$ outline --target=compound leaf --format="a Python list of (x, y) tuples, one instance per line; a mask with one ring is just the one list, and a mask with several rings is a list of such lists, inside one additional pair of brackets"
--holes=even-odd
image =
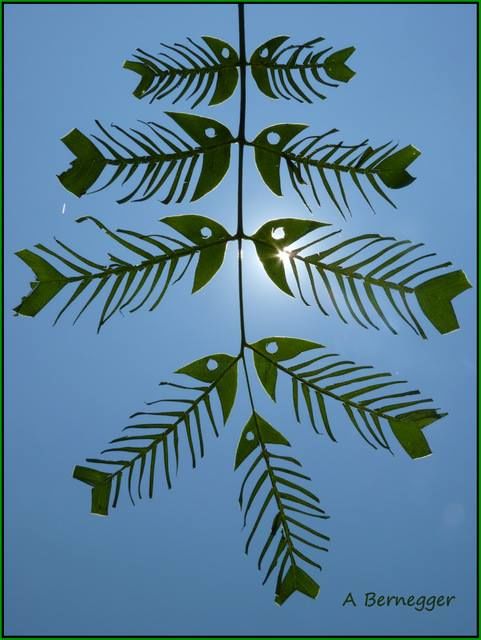
[[(273, 336), (247, 346), (253, 352), (256, 369), (266, 391), (275, 401), (277, 375), (270, 374), (269, 383), (265, 383), (264, 362), (292, 379), (293, 404), (298, 421), (300, 416), (299, 405), (302, 398), (306, 412), (315, 431), (319, 433), (317, 425), (322, 424), (331, 440), (336, 441), (328, 416), (328, 406), (326, 401), (336, 401), (343, 408), (349, 421), (361, 437), (372, 447), (390, 448), (382, 429), (382, 421), (387, 422), (396, 438), (407, 453), (414, 458), (426, 455), (431, 452), (421, 429), (446, 415), (428, 407), (412, 408), (432, 402), (431, 398), (411, 400), (411, 396), (418, 396), (419, 392), (401, 387), (399, 392), (399, 385), (404, 385), (405, 381), (393, 379), (390, 373), (374, 373), (371, 366), (357, 366), (353, 361), (339, 359), (337, 354), (328, 352), (322, 345), (299, 339)], [(315, 356), (306, 360), (297, 358), (304, 352), (315, 350)], [(311, 394), (315, 395), (319, 412), (314, 411)]]
[[(14, 310), (20, 314), (34, 316), (67, 285), (73, 285), (77, 288), (57, 316), (56, 322), (67, 309), (87, 291), (90, 295), (78, 314), (77, 319), (104, 290), (108, 292), (100, 317), (98, 330), (117, 312), (131, 305), (130, 312), (136, 311), (150, 300), (150, 310), (155, 309), (173, 283), (176, 272), (180, 271), (175, 281), (182, 279), (195, 256), (199, 256), (195, 272), (192, 291), (196, 292), (211, 280), (222, 264), (227, 243), (231, 238), (223, 227), (211, 219), (201, 216), (188, 215), (165, 218), (162, 222), (186, 237), (193, 244), (187, 244), (173, 237), (141, 234), (137, 232), (121, 229), (115, 234), (98, 220), (89, 216), (79, 218), (77, 222), (91, 221), (122, 249), (130, 252), (129, 261), (109, 253), (111, 264), (101, 265), (91, 261), (58, 240), (57, 244), (64, 250), (60, 254), (40, 244), (35, 245), (38, 250), (51, 256), (74, 271), (72, 275), (65, 276), (39, 255), (28, 250), (21, 250), (17, 255), (37, 274), (37, 281), (32, 284), (32, 290)], [(67, 259), (64, 254), (74, 259)]]
[(163, 44), (161, 52), (156, 57), (140, 49), (136, 50), (132, 60), (125, 61), (123, 67), (140, 75), (140, 80), (132, 95), (140, 99), (149, 97), (151, 102), (172, 96), (174, 104), (182, 98), (195, 99), (192, 105), (193, 109), (211, 94), (208, 105), (217, 105), (231, 97), (237, 87), (239, 58), (234, 48), (228, 43), (218, 38), (202, 36), (206, 49), (189, 38), (189, 45), (177, 44), (171, 46)]
[[(428, 253), (423, 250), (424, 244), (369, 233), (338, 240), (339, 230), (333, 231), (298, 248), (291, 245), (312, 231), (329, 225), (312, 221), (280, 218), (265, 223), (250, 239), (254, 242), (258, 256), (268, 276), (284, 293), (294, 296), (287, 277), (295, 280), (301, 300), (307, 305), (308, 300), (302, 289), (307, 286), (321, 312), (328, 316), (328, 307), (321, 299), (329, 299), (338, 318), (345, 323), (349, 316), (362, 327), (379, 329), (378, 320), (394, 334), (398, 333), (387, 313), (389, 308), (395, 319), (400, 320), (422, 338), (428, 337), (420, 323), (420, 310), (439, 332), (446, 333), (459, 328), (451, 300), (471, 286), (463, 271), (451, 271), (430, 277), (435, 272), (446, 271), (451, 262), (434, 262), (435, 253)], [(306, 253), (306, 249), (315, 247), (315, 252)]]
[[(267, 538), (259, 555), (258, 566), (260, 570), (265, 557), (270, 553), (270, 563), (263, 582), (267, 581), (280, 561), (280, 565), (277, 576), (276, 603), (283, 604), (296, 590), (312, 597), (317, 585), (304, 570), (298, 567), (299, 560), (321, 569), (320, 565), (315, 562), (307, 555), (312, 548), (327, 552), (326, 547), (317, 544), (319, 539), (329, 541), (328, 536), (291, 517), (291, 512), (297, 512), (307, 517), (324, 518), (328, 517), (318, 505), (319, 499), (301, 484), (299, 480), (308, 481), (309, 477), (292, 469), (290, 465), (301, 466), (295, 458), (274, 453), (272, 447), (290, 447), (290, 442), (255, 411), (249, 419), (240, 436), (235, 459), (236, 470), (254, 451), (258, 454), (249, 467), (242, 483), (239, 499), (240, 506), (244, 513), (244, 524), (246, 526), (250, 511), (256, 509), (257, 513), (248, 537), (245, 548), (247, 554), (251, 543), (263, 520), (267, 518), (268, 509), (275, 512), (271, 526), (267, 528)], [(306, 538), (306, 532), (315, 539)], [(292, 505), (302, 505), (302, 510)], [(249, 496), (244, 502), (244, 493)], [(305, 552), (303, 545), (309, 547)], [(285, 474), (292, 479), (286, 479)]]
[[(165, 126), (152, 122), (143, 123), (148, 128), (146, 133), (136, 129), (126, 130), (116, 124), (111, 127), (122, 135), (116, 137), (96, 121), (103, 137), (91, 136), (107, 150), (111, 157), (105, 157), (91, 141), (76, 129), (62, 140), (77, 157), (68, 170), (58, 176), (64, 187), (79, 197), (83, 196), (97, 180), (105, 167), (110, 166), (114, 170), (108, 181), (99, 190), (106, 188), (122, 177), (122, 185), (137, 176), (136, 186), (117, 203), (122, 204), (130, 200), (143, 201), (162, 191), (164, 195), (162, 202), (168, 205), (176, 196), (176, 202), (181, 202), (186, 198), (190, 185), (195, 182), (194, 191), (190, 199), (194, 201), (204, 196), (220, 183), (228, 170), (230, 162), (230, 146), (235, 141), (227, 128), (215, 120), (191, 114), (168, 112), (168, 116), (200, 146), (194, 147)], [(194, 178), (194, 170), (200, 158), (202, 165), (198, 176)]]
[[(204, 457), (206, 435), (204, 425), (206, 418), (211, 423), (215, 437), (219, 436), (214, 413), (209, 400), (211, 394), (216, 388), (222, 401), (223, 392), (218, 389), (227, 377), (229, 384), (233, 383), (232, 372), (236, 372), (237, 358), (221, 354), (207, 357), (207, 360), (218, 359), (221, 364), (218, 369), (201, 376), (210, 384), (200, 387), (189, 387), (167, 382), (160, 383), (176, 390), (182, 389), (182, 396), (166, 398), (147, 403), (149, 406), (167, 403), (171, 408), (159, 411), (140, 411), (133, 414), (130, 418), (137, 418), (141, 415), (143, 421), (128, 425), (124, 430), (129, 430), (129, 434), (110, 441), (112, 446), (102, 451), (102, 458), (88, 458), (87, 462), (98, 465), (108, 466), (113, 471), (107, 472), (84, 466), (76, 466), (73, 477), (92, 486), (92, 501), (91, 512), (103, 515), (108, 515), (112, 482), (116, 480), (116, 491), (111, 506), (116, 508), (121, 486), (122, 477), (127, 476), (127, 487), (131, 502), (135, 503), (132, 486), (135, 479), (137, 496), (141, 500), (143, 487), (147, 487), (149, 498), (153, 497), (156, 476), (159, 468), (163, 469), (165, 483), (169, 490), (172, 486), (172, 458), (177, 470), (182, 453), (181, 444), (187, 449), (193, 468), (197, 465), (198, 457)], [(179, 371), (198, 372), (205, 358), (188, 365)], [(225, 424), (226, 416), (222, 404), (222, 412)]]
[[(408, 185), (416, 179), (407, 172), (407, 167), (420, 155), (420, 151), (411, 145), (396, 151), (397, 147), (389, 142), (376, 148), (369, 146), (368, 139), (354, 145), (345, 145), (342, 141), (337, 143), (326, 143), (325, 139), (338, 130), (333, 129), (323, 134), (305, 136), (288, 145), (295, 136), (305, 129), (306, 125), (281, 124), (270, 126), (260, 132), (254, 140), (248, 144), (254, 147), (256, 163), (264, 182), (277, 195), (282, 195), (280, 172), (281, 160), (285, 163), (291, 184), (307, 208), (312, 209), (302, 192), (307, 188), (319, 207), (322, 203), (319, 194), (319, 186), (325, 191), (329, 199), (341, 215), (345, 217), (344, 211), (340, 204), (341, 199), (349, 211), (349, 206), (344, 184), (345, 178), (349, 177), (363, 198), (373, 208), (362, 184), (361, 178), (366, 180), (376, 193), (393, 206), (395, 206), (379, 183), (378, 178), (386, 187), (397, 189)], [(336, 181), (338, 194), (328, 176)]]
[(326, 97), (318, 90), (324, 86), (337, 87), (338, 85), (327, 80), (323, 75), (341, 82), (348, 82), (355, 74), (345, 63), (355, 50), (353, 46), (324, 57), (331, 47), (315, 52), (315, 45), (322, 42), (325, 38), (319, 37), (299, 45), (290, 45), (280, 48), (289, 40), (289, 36), (277, 36), (262, 44), (254, 51), (249, 62), (253, 78), (260, 91), (269, 97), (275, 99), (282, 98), (311, 103), (313, 97), (321, 99)]

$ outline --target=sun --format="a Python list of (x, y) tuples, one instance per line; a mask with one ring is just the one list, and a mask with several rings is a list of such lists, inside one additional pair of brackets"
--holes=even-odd
[(284, 249), (278, 251), (278, 257), (284, 264), (288, 264), (290, 260), (290, 254), (291, 252)]

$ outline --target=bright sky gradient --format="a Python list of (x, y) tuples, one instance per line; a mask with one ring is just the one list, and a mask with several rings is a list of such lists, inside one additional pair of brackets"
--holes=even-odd
[[(161, 110), (172, 110), (171, 101), (150, 105), (131, 96), (137, 77), (120, 67), (137, 47), (156, 52), (160, 41), (171, 43), (213, 34), (237, 46), (237, 8), (233, 5), (6, 5), (5, 77), (7, 338), (6, 437), (6, 633), (29, 635), (394, 635), (459, 635), (475, 633), (475, 292), (467, 292), (454, 302), (462, 330), (443, 337), (431, 330), (425, 342), (405, 328), (397, 336), (328, 318), (277, 291), (260, 269), (251, 247), (245, 250), (247, 334), (251, 341), (275, 334), (317, 340), (349, 359), (400, 375), (450, 414), (425, 431), (434, 455), (414, 462), (394, 442), (395, 456), (368, 448), (334, 406), (331, 412), (339, 443), (315, 435), (307, 423), (296, 425), (287, 388), (276, 406), (256, 387), (259, 411), (290, 440), (330, 518), (325, 528), (333, 540), (323, 562), (320, 597), (313, 601), (296, 594), (282, 609), (273, 604), (273, 583), (262, 587), (254, 553), (246, 559), (237, 498), (243, 472), (232, 472), (238, 435), (249, 415), (242, 376), (235, 410), (219, 441), (208, 437), (206, 459), (194, 471), (184, 462), (171, 493), (159, 486), (156, 497), (132, 507), (126, 498), (108, 519), (89, 516), (89, 487), (70, 479), (73, 467), (101, 451), (145, 402), (160, 397), (157, 383), (185, 363), (214, 352), (236, 353), (239, 339), (235, 251), (230, 249), (222, 270), (207, 288), (191, 297), (189, 278), (174, 287), (156, 312), (118, 315), (96, 336), (99, 305), (72, 328), (72, 314), (54, 327), (50, 326), (62, 301), (55, 301), (35, 319), (13, 317), (11, 310), (26, 292), (32, 275), (13, 252), (57, 237), (94, 259), (103, 259), (110, 247), (93, 226), (74, 224), (79, 215), (94, 215), (110, 226), (156, 233), (160, 217), (184, 212), (208, 215), (235, 231), (236, 154), (227, 178), (216, 190), (197, 203), (165, 207), (155, 200), (118, 206), (119, 186), (79, 200), (62, 188), (55, 176), (67, 167), (72, 157), (59, 139), (74, 126), (91, 134), (94, 119), (129, 126), (147, 118), (167, 124)], [(417, 179), (412, 186), (394, 193), (397, 211), (377, 197), (375, 216), (353, 191), (353, 217), (343, 226), (349, 235), (372, 232), (420, 241), (475, 280), (475, 5), (282, 5), (246, 6), (247, 53), (274, 35), (289, 34), (296, 44), (321, 35), (336, 48), (354, 45), (358, 49), (349, 63), (358, 73), (348, 85), (329, 91), (327, 101), (306, 105), (268, 99), (248, 80), (247, 134), (251, 139), (265, 126), (279, 122), (305, 122), (317, 134), (336, 126), (346, 142), (369, 138), (377, 145), (392, 139), (416, 145), (423, 153), (411, 168)], [(245, 175), (246, 229), (251, 232), (271, 217), (310, 215), (288, 186), (283, 201), (272, 195), (261, 181), (248, 151)], [(360, 599), (365, 591), (396, 595), (456, 595), (455, 605), (430, 611), (341, 607), (348, 591)], [(238, 129), (238, 91), (231, 100), (213, 109), (201, 104), (196, 111)], [(340, 228), (344, 223), (328, 201), (313, 215)], [(182, 101), (174, 110), (190, 110)]]

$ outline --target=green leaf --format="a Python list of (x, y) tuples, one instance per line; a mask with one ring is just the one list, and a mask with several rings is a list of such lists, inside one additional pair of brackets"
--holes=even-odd
[(224, 424), (226, 423), (234, 404), (237, 390), (237, 366), (233, 366), (226, 371), (224, 375), (220, 378), (216, 388), (221, 405), (223, 416)]
[[(123, 250), (131, 252), (129, 261), (109, 253), (111, 263), (103, 266), (87, 259), (61, 242), (56, 241), (68, 255), (75, 257), (74, 261), (38, 243), (36, 248), (52, 256), (75, 272), (67, 277), (60, 273), (39, 255), (27, 250), (17, 253), (35, 272), (40, 281), (32, 283), (32, 291), (14, 311), (26, 315), (35, 315), (67, 284), (76, 284), (76, 289), (59, 313), (55, 321), (90, 287), (95, 288), (77, 316), (78, 318), (103, 290), (108, 293), (100, 316), (99, 329), (118, 311), (135, 302), (142, 295), (142, 301), (131, 308), (131, 312), (141, 308), (156, 292), (157, 296), (149, 310), (155, 309), (163, 298), (169, 286), (183, 278), (193, 258), (198, 253), (199, 257), (193, 280), (193, 293), (207, 284), (222, 265), (227, 243), (231, 238), (225, 229), (214, 221), (202, 216), (189, 215), (165, 218), (163, 222), (191, 241), (192, 246), (174, 237), (144, 235), (134, 231), (122, 229), (114, 233), (98, 220), (90, 216), (79, 218), (77, 222), (91, 221)], [(184, 263), (183, 268), (173, 281), (176, 270)], [(161, 279), (165, 269), (168, 275)], [(94, 270), (85, 269), (84, 265)]]
[(276, 593), (275, 601), (278, 605), (282, 605), (294, 592), (298, 591), (311, 598), (315, 599), (318, 595), (320, 587), (305, 571), (296, 565), (291, 565), (286, 575), (282, 581)]
[(440, 275), (419, 285), (415, 289), (415, 294), (418, 302), (422, 310), (433, 325), (441, 334), (446, 334), (460, 328), (451, 301), (457, 296), (472, 287), (463, 271), (455, 271), (446, 274)]
[(123, 64), (123, 68), (133, 71), (141, 76), (139, 83), (133, 92), (133, 95), (139, 99), (143, 97), (154, 81), (156, 74), (154, 70), (142, 62), (126, 60)]
[(269, 396), (275, 401), (275, 396), (277, 377), (277, 368), (267, 360), (263, 358), (256, 352), (254, 352), (254, 363), (259, 379)]
[(206, 285), (214, 276), (222, 265), (225, 256), (226, 244), (208, 247), (200, 250), (199, 259), (195, 273), (192, 293), (196, 292)]
[[(462, 271), (452, 272), (426, 280), (427, 274), (452, 266), (450, 262), (438, 263), (426, 266), (426, 259), (435, 257), (436, 253), (424, 253), (424, 244), (367, 233), (332, 243), (332, 238), (340, 234), (339, 229), (318, 238), (299, 248), (289, 248), (291, 243), (313, 230), (327, 225), (310, 220), (280, 219), (267, 222), (250, 238), (255, 244), (257, 253), (269, 278), (285, 293), (294, 296), (288, 283), (288, 275), (295, 280), (303, 303), (309, 305), (308, 297), (303, 296), (302, 286), (308, 286), (317, 305), (324, 315), (330, 315), (320, 299), (329, 299), (337, 315), (343, 322), (347, 322), (339, 306), (344, 306), (348, 313), (357, 323), (366, 328), (370, 325), (377, 329), (376, 316), (393, 334), (397, 333), (382, 308), (390, 305), (392, 311), (418, 335), (426, 337), (417, 317), (420, 313), (413, 300), (415, 294), (422, 311), (443, 334), (459, 327), (450, 300), (471, 286)], [(409, 283), (422, 277), (424, 282), (414, 287)], [(308, 247), (311, 251), (315, 247), (315, 253), (306, 253)]]
[[(255, 162), (262, 178), (267, 186), (278, 196), (282, 195), (280, 180), (280, 163), (281, 157), (280, 153), (292, 139), (302, 131), (307, 128), (307, 125), (299, 124), (280, 124), (270, 126), (259, 133), (253, 142), (255, 149)], [(268, 140), (278, 140), (273, 143)]]
[(225, 354), (213, 354), (194, 361), (177, 370), (175, 373), (184, 374), (201, 381), (211, 383), (217, 380), (221, 374), (225, 372), (229, 366), (233, 364), (236, 359), (235, 357)]
[(31, 290), (28, 295), (23, 298), (21, 302), (14, 310), (17, 314), (33, 317), (43, 309), (63, 288), (67, 284), (68, 279), (53, 267), (45, 260), (36, 254), (26, 249), (16, 252), (17, 256), (30, 267), (37, 277), (37, 281), (31, 282)]
[(269, 221), (261, 226), (251, 238), (254, 242), (257, 254), (267, 275), (282, 291), (292, 296), (293, 294), (288, 284), (286, 276), (285, 257), (290, 254), (285, 253), (287, 247), (314, 230), (329, 225), (311, 220), (303, 220), (284, 218)]
[(166, 112), (191, 138), (197, 142), (204, 151), (201, 172), (191, 201), (198, 200), (216, 187), (221, 182), (229, 167), (230, 161), (230, 146), (234, 139), (228, 128), (215, 120), (191, 114)]
[(175, 373), (184, 374), (201, 381), (215, 384), (222, 410), (224, 423), (227, 421), (235, 401), (237, 389), (237, 365), (238, 357), (234, 357), (226, 354), (214, 354), (197, 360), (177, 370)]
[[(299, 133), (305, 129), (305, 125), (284, 124), (270, 126), (264, 130), (251, 142), (246, 143), (254, 147), (257, 166), (266, 185), (277, 195), (282, 195), (280, 175), (281, 159), (285, 162), (291, 184), (307, 208), (312, 210), (304, 195), (306, 187), (310, 191), (318, 207), (322, 204), (318, 193), (319, 185), (323, 188), (331, 202), (345, 219), (345, 215), (339, 203), (341, 199), (349, 211), (349, 206), (343, 181), (349, 178), (372, 210), (372, 206), (360, 180), (366, 180), (376, 193), (393, 206), (394, 204), (385, 193), (376, 180), (376, 176), (389, 188), (401, 188), (411, 183), (414, 179), (405, 169), (421, 154), (416, 148), (410, 145), (396, 152), (397, 145), (390, 146), (390, 142), (375, 148), (367, 146), (368, 140), (352, 145), (347, 145), (341, 142), (335, 144), (326, 142), (326, 138), (338, 130), (332, 129), (323, 134), (305, 136), (295, 140), (289, 147), (285, 146)], [(329, 175), (337, 180), (338, 196), (329, 180)]]
[(248, 456), (257, 448), (261, 446), (259, 439), (259, 433), (262, 443), (276, 444), (290, 446), (289, 441), (278, 431), (268, 423), (258, 413), (253, 413), (242, 431), (237, 448), (234, 468), (237, 469)]
[[(207, 386), (179, 385), (175, 383), (165, 382), (159, 383), (175, 389), (187, 391), (189, 397), (163, 398), (145, 404), (149, 406), (169, 403), (169, 410), (143, 410), (130, 415), (132, 419), (142, 416), (142, 422), (128, 425), (123, 431), (129, 430), (129, 434), (111, 440), (111, 446), (102, 451), (101, 455), (118, 454), (113, 458), (88, 458), (86, 462), (114, 467), (115, 471), (110, 474), (86, 467), (76, 466), (74, 477), (94, 487), (92, 509), (97, 513), (107, 514), (111, 483), (115, 476), (117, 483), (112, 507), (116, 506), (120, 490), (122, 475), (127, 474), (127, 487), (130, 498), (133, 504), (132, 481), (136, 478), (138, 498), (142, 498), (142, 482), (147, 487), (149, 498), (153, 497), (158, 453), (161, 458), (165, 485), (169, 490), (172, 486), (172, 454), (175, 459), (176, 471), (179, 465), (179, 444), (184, 437), (184, 449), (188, 450), (193, 468), (197, 466), (198, 457), (203, 458), (205, 453), (204, 420), (210, 421), (216, 438), (219, 434), (209, 397), (213, 390), (217, 389), (225, 423), (232, 407), (237, 387), (237, 358), (217, 354), (208, 358), (208, 363), (199, 360), (178, 371), (212, 382)], [(221, 363), (215, 371), (211, 370), (211, 363)]]
[(79, 197), (85, 194), (90, 187), (94, 184), (108, 163), (96, 146), (83, 134), (77, 129), (73, 129), (61, 139), (62, 141), (76, 157), (68, 170), (57, 176), (64, 187), (75, 195)]
[(201, 37), (215, 55), (222, 67), (217, 71), (218, 75), (215, 90), (208, 105), (216, 105), (221, 103), (231, 97), (236, 88), (238, 80), (238, 72), (237, 67), (239, 63), (238, 55), (234, 48), (228, 43), (223, 40), (209, 36)]
[[(405, 414), (398, 415), (399, 410), (433, 401), (429, 398), (403, 402), (404, 398), (419, 395), (419, 391), (406, 390), (396, 393), (392, 393), (393, 386), (405, 384), (405, 380), (396, 380), (388, 373), (371, 373), (372, 366), (344, 366), (354, 364), (352, 360), (339, 360), (337, 354), (327, 352), (323, 346), (313, 342), (292, 338), (270, 337), (247, 346), (254, 352), (256, 369), (264, 387), (274, 400), (277, 374), (270, 371), (271, 366), (289, 376), (292, 382), (292, 399), (297, 421), (300, 421), (299, 402), (301, 390), (308, 418), (315, 431), (319, 419), (331, 441), (337, 441), (328, 419), (328, 407), (325, 399), (339, 402), (351, 424), (362, 438), (373, 448), (377, 448), (370, 438), (383, 448), (390, 449), (382, 431), (380, 420), (386, 420), (403, 447), (413, 458), (429, 454), (429, 447), (420, 429), (427, 424), (443, 416), (433, 409), (424, 408)], [(304, 360), (291, 361), (304, 353), (316, 349), (315, 357)], [(311, 396), (313, 392), (316, 398), (318, 411), (315, 411)], [(369, 371), (364, 375), (358, 375), (363, 370)], [(281, 365), (285, 361), (292, 362)]]
[(288, 41), (288, 36), (277, 36), (260, 45), (251, 56), (249, 64), (253, 78), (260, 91), (269, 97), (274, 99), (283, 98), (288, 100), (293, 99), (299, 102), (305, 102), (312, 103), (312, 96), (322, 99), (326, 97), (319, 91), (319, 87), (329, 86), (336, 87), (337, 85), (326, 81), (322, 76), (321, 71), (328, 77), (345, 82), (349, 81), (355, 74), (345, 63), (355, 49), (351, 47), (337, 52), (324, 59), (324, 56), (331, 48), (314, 53), (314, 45), (325, 40), (319, 37), (299, 45), (289, 45), (281, 49), (281, 45)]
[(423, 433), (422, 429), (448, 414), (440, 413), (434, 409), (423, 409), (399, 415), (389, 419), (389, 423), (393, 433), (401, 445), (411, 458), (421, 458), (431, 454), (431, 450)]
[(277, 36), (260, 45), (253, 53), (250, 59), (251, 72), (255, 82), (262, 93), (273, 99), (277, 99), (278, 95), (273, 92), (269, 78), (267, 61), (272, 60), (273, 55), (284, 42), (289, 39), (289, 36)]
[(356, 73), (348, 67), (345, 63), (355, 51), (355, 47), (349, 47), (336, 52), (327, 57), (323, 65), (326, 73), (331, 78), (343, 82), (348, 82)]
[(391, 155), (379, 163), (375, 165), (375, 171), (384, 184), (388, 187), (395, 189), (405, 187), (413, 182), (416, 179), (405, 170), (421, 153), (418, 149), (411, 145), (409, 145)]
[(280, 362), (294, 358), (306, 351), (323, 347), (320, 344), (307, 340), (296, 338), (274, 336), (262, 339), (250, 345), (252, 349), (256, 349), (257, 351), (267, 355), (268, 358), (274, 362)]
[(141, 79), (133, 94), (138, 98), (150, 97), (150, 102), (175, 94), (174, 104), (184, 97), (188, 99), (195, 98), (192, 109), (206, 99), (213, 84), (214, 89), (208, 105), (216, 105), (228, 99), (234, 93), (238, 80), (238, 54), (232, 46), (223, 40), (203, 35), (202, 40), (207, 45), (207, 49), (188, 38), (190, 46), (176, 43), (173, 47), (162, 43), (163, 51), (159, 54), (166, 57), (169, 62), (138, 49), (133, 60), (126, 61), (123, 67), (140, 75)]
[[(268, 507), (275, 510), (271, 525), (267, 530), (267, 538), (260, 552), (257, 565), (261, 570), (263, 560), (269, 549), (274, 549), (263, 583), (266, 583), (276, 566), (280, 562), (277, 579), (276, 595), (283, 603), (295, 589), (313, 597), (313, 582), (302, 569), (297, 570), (299, 559), (312, 566), (322, 568), (299, 548), (298, 542), (311, 548), (327, 552), (327, 547), (318, 545), (319, 539), (329, 541), (329, 537), (291, 517), (291, 512), (296, 512), (304, 516), (324, 519), (328, 517), (323, 509), (318, 506), (319, 498), (300, 484), (298, 480), (309, 481), (309, 477), (288, 466), (301, 467), (296, 458), (272, 453), (268, 445), (291, 446), (285, 437), (254, 412), (242, 432), (236, 453), (235, 468), (239, 466), (256, 450), (260, 450), (254, 460), (250, 462), (240, 490), (239, 503), (244, 512), (244, 527), (247, 523), (250, 510), (257, 510), (245, 547), (247, 554), (254, 536), (258, 530)], [(285, 577), (284, 572), (288, 562), (290, 569)], [(314, 540), (308, 539), (305, 533), (314, 536)], [(245, 491), (249, 495), (244, 502)], [(297, 528), (301, 529), (300, 536)]]
[(170, 226), (200, 247), (199, 256), (199, 260), (195, 272), (192, 293), (196, 292), (208, 283), (214, 276), (222, 265), (224, 259), (227, 240), (233, 239), (224, 228), (223, 226), (213, 220), (203, 216), (193, 215), (183, 215), (179, 216), (166, 217), (160, 220)]
[(112, 475), (108, 473), (103, 472), (82, 466), (76, 466), (73, 473), (74, 478), (92, 486), (91, 509), (92, 514), (107, 516), (112, 482)]
[(80, 155), (81, 161), (75, 161), (70, 170), (60, 176), (63, 185), (77, 195), (82, 195), (97, 179), (108, 164), (114, 170), (107, 182), (97, 190), (103, 190), (123, 176), (123, 184), (135, 178), (136, 186), (117, 203), (122, 204), (130, 200), (143, 201), (163, 190), (166, 195), (161, 202), (168, 204), (176, 197), (176, 203), (184, 200), (191, 184), (196, 164), (202, 156), (202, 165), (191, 200), (197, 200), (217, 186), (227, 172), (230, 161), (230, 145), (235, 141), (228, 129), (218, 121), (191, 114), (167, 113), (175, 122), (200, 145), (195, 147), (164, 126), (153, 122), (144, 122), (147, 133), (132, 128), (127, 130), (113, 123), (112, 129), (122, 134), (114, 136), (96, 120), (103, 137), (92, 135), (107, 151), (113, 157), (105, 158), (85, 136), (76, 130), (63, 139), (72, 151)]

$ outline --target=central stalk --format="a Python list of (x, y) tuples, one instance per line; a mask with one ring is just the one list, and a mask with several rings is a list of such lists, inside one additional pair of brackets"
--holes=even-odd
[(238, 174), (237, 197), (237, 227), (238, 249), (238, 273), (239, 295), (240, 328), (241, 338), (241, 351), (246, 343), (245, 330), (243, 291), (242, 258), (243, 220), (243, 163), (245, 140), (246, 93), (246, 72), (245, 36), (244, 13), (244, 4), (238, 3), (239, 27), (239, 63), (240, 85), (240, 112), (238, 138)]

